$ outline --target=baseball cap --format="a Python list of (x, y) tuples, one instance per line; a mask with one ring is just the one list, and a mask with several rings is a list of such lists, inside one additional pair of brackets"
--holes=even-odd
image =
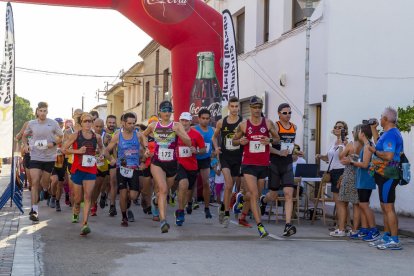
[(63, 119), (61, 118), (55, 118), (54, 120), (59, 123), (63, 123)]
[(159, 111), (164, 112), (172, 112), (173, 109), (172, 104), (170, 101), (166, 100), (165, 100), (161, 102), (159, 106)]
[(179, 118), (181, 121), (182, 119), (185, 120), (191, 121), (192, 119), (192, 115), (188, 112), (182, 112)]
[(258, 104), (263, 105), (263, 103), (262, 99), (256, 96), (254, 96), (250, 98), (250, 105), (256, 105)]
[(154, 122), (158, 122), (159, 121), (158, 117), (154, 115), (155, 116), (151, 116), (148, 120), (148, 125)]

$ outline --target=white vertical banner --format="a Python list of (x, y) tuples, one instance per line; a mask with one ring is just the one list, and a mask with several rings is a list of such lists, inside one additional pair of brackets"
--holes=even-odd
[(14, 31), (13, 13), (11, 4), (7, 2), (6, 21), (6, 28), (4, 48), (4, 57), (1, 65), (0, 78), (0, 158), (11, 157), (13, 149), (13, 115), (14, 93), (15, 71), (15, 54)]
[(236, 40), (233, 22), (231, 12), (227, 9), (223, 11), (223, 36), (224, 34), (223, 43), (223, 68), (222, 103), (222, 116), (224, 117), (228, 115), (228, 101), (232, 96), (239, 97), (238, 66), (236, 44)]

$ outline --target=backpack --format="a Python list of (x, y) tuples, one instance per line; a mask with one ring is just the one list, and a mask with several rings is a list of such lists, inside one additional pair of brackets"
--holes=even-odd
[(400, 157), (400, 162), (399, 166), (400, 178), (399, 185), (407, 185), (410, 181), (411, 177), (410, 164), (408, 159), (404, 153), (402, 153)]

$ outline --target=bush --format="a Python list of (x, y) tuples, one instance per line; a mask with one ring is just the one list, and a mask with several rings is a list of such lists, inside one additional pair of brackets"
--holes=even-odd
[(404, 109), (399, 107), (398, 110), (398, 120), (397, 125), (400, 131), (403, 131), (410, 132), (412, 124), (413, 126), (414, 124), (414, 107), (408, 106)]

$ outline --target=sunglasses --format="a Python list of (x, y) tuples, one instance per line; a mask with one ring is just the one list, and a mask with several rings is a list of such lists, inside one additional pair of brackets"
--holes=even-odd
[(261, 105), (251, 105), (250, 107), (253, 109), (262, 109), (263, 106)]
[(171, 113), (172, 112), (172, 108), (168, 107), (160, 109), (160, 112), (167, 112)]
[(345, 127), (339, 126), (334, 126), (334, 129), (343, 129)]
[(286, 115), (291, 115), (292, 114), (291, 110), (290, 112), (280, 112), (281, 114)]
[(92, 123), (92, 120), (84, 120), (81, 122), (86, 123)]

